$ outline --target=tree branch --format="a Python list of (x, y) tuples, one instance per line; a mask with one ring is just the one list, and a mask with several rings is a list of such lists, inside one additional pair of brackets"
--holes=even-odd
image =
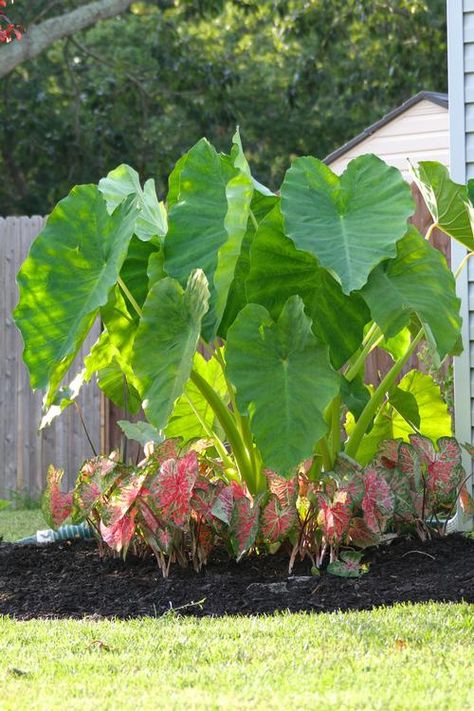
[(68, 36), (92, 25), (100, 20), (112, 18), (124, 11), (131, 5), (132, 0), (96, 0), (74, 10), (44, 21), (37, 25), (33, 25), (20, 41), (13, 42), (3, 46), (0, 51), (0, 78), (6, 75), (23, 62), (36, 57), (49, 46), (57, 40)]

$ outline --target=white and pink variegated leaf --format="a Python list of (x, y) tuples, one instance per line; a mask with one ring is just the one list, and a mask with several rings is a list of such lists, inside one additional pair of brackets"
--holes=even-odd
[(422, 460), (418, 452), (413, 445), (403, 442), (399, 446), (399, 458), (398, 467), (400, 471), (409, 481), (412, 488), (418, 489), (422, 483)]
[(365, 548), (376, 545), (378, 544), (380, 539), (378, 534), (369, 529), (365, 521), (362, 517), (353, 517), (350, 522), (347, 533), (347, 540), (353, 545), (359, 548)]
[(77, 478), (74, 490), (73, 499), (74, 506), (73, 517), (75, 521), (83, 520), (89, 516), (94, 508), (98, 505), (102, 497), (114, 483), (116, 476), (117, 463), (114, 458), (102, 456), (98, 456), (85, 462), (82, 467)]
[(270, 492), (276, 497), (283, 508), (290, 507), (294, 505), (298, 496), (299, 486), (297, 474), (293, 479), (287, 479), (277, 474), (269, 469), (265, 469), (264, 473), (267, 479)]
[(365, 521), (369, 529), (375, 533), (383, 533), (389, 520), (393, 514), (394, 510), (394, 496), (387, 481), (374, 469), (369, 468), (365, 470), (364, 480), (365, 486), (365, 493), (361, 503)]
[(320, 495), (318, 499), (319, 508), (318, 521), (326, 540), (331, 543), (337, 543), (341, 542), (348, 529), (352, 514), (352, 499), (351, 495), (347, 489), (339, 489), (335, 494), (332, 500), (328, 500), (324, 495)]
[(161, 523), (159, 519), (148, 505), (144, 498), (140, 498), (137, 502), (137, 508), (141, 518), (144, 524), (149, 531), (154, 534), (157, 530), (160, 527)]
[(287, 505), (282, 505), (281, 501), (276, 495), (272, 495), (269, 500), (262, 513), (261, 522), (261, 532), (264, 539), (270, 543), (276, 543), (283, 540), (292, 532), (298, 521), (298, 513), (294, 502)]
[(140, 474), (133, 472), (124, 478), (113, 492), (108, 502), (103, 508), (101, 512), (105, 525), (109, 527), (121, 520), (133, 506), (139, 496), (143, 493), (145, 493), (144, 484), (146, 477), (145, 473)]
[[(228, 525), (231, 523), (232, 515), (234, 504), (234, 494), (232, 485), (227, 485), (219, 493), (214, 502), (211, 511), (212, 515), (219, 520)], [(245, 499), (245, 496), (240, 496), (239, 499)]]
[(397, 518), (409, 523), (413, 521), (418, 515), (418, 510), (416, 505), (414, 495), (416, 491), (413, 480), (398, 468), (385, 470), (384, 478), (391, 490), (394, 496), (393, 511)]
[(195, 451), (191, 451), (180, 459), (167, 459), (160, 467), (159, 471), (149, 484), (149, 495), (154, 507), (158, 510), (162, 518), (168, 523), (172, 523), (178, 527), (183, 527), (191, 512), (191, 498), (194, 486), (199, 472), (197, 455)]
[(393, 469), (398, 466), (399, 458), (399, 451), (402, 440), (400, 439), (391, 439), (385, 440), (379, 445), (375, 460), (382, 466), (388, 469)]
[(135, 523), (136, 509), (128, 513), (126, 513), (119, 519), (107, 526), (101, 521), (100, 526), (100, 533), (102, 538), (109, 547), (114, 550), (125, 554), (127, 550), (135, 532)]
[(411, 434), (409, 437), (410, 443), (417, 453), (422, 464), (428, 465), (435, 460), (436, 456), (435, 448), (431, 439), (417, 434)]
[(64, 473), (63, 469), (57, 469), (52, 465), (48, 468), (47, 477), (47, 486), (42, 498), (42, 509), (46, 522), (53, 528), (57, 528), (71, 515), (73, 503), (73, 491), (66, 493), (61, 490), (60, 486)]
[(234, 503), (232, 515), (230, 523), (231, 543), (235, 554), (238, 560), (251, 548), (255, 541), (257, 535), (259, 524), (259, 516), (260, 510), (259, 501), (255, 501), (253, 507), (248, 497), (242, 496), (238, 498), (234, 498)]
[(461, 450), (455, 439), (450, 437), (443, 437), (438, 440), (439, 451), (435, 455), (434, 460), (429, 463), (427, 469), (427, 487), (429, 491), (442, 496), (448, 496), (453, 494), (464, 478), (465, 474), (462, 464), (461, 457)]

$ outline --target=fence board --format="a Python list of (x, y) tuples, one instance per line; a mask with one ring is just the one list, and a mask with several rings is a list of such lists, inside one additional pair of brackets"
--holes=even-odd
[[(45, 223), (42, 217), (0, 218), (0, 285), (2, 296), (0, 303), (0, 460), (4, 464), (0, 470), (0, 496), (7, 496), (14, 491), (38, 495), (44, 486), (45, 474), (50, 463), (65, 469), (65, 484), (71, 487), (81, 462), (92, 454), (83, 430), (77, 410), (72, 406), (42, 432), (38, 432), (41, 415), (43, 393), (31, 391), (28, 375), (22, 360), (23, 343), (12, 318), (12, 311), (17, 301), (16, 274), (34, 239)], [(101, 395), (95, 384), (91, 383), (84, 386), (78, 398), (90, 435), (98, 449), (101, 441)], [(97, 324), (92, 330), (70, 372), (74, 374), (81, 369), (83, 359), (98, 336), (101, 327)]]

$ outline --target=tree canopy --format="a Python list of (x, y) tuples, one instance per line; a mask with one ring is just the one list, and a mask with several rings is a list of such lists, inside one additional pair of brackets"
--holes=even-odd
[[(53, 43), (33, 60), (23, 62), (1, 80), (0, 120), (3, 130), (0, 158), (0, 214), (43, 214), (76, 183), (95, 182), (122, 161), (135, 166), (144, 177), (155, 177), (159, 193), (165, 194), (167, 178), (178, 156), (193, 142), (206, 134), (218, 148), (226, 148), (238, 123), (256, 176), (271, 186), (278, 184), (292, 156), (310, 154), (321, 157), (421, 89), (446, 91), (446, 33), (444, 0), (402, 0), (339, 0), (330, 3), (317, 0), (152, 0), (133, 3), (127, 12)], [(27, 27), (33, 12), (46, 18), (58, 11), (55, 2), (18, 0), (15, 11)], [(68, 0), (60, 4), (63, 12), (78, 8), (83, 2)]]

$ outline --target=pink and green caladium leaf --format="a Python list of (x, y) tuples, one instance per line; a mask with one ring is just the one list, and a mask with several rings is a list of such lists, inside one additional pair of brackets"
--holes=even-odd
[(116, 479), (121, 474), (117, 470), (117, 463), (114, 459), (103, 456), (99, 456), (85, 462), (82, 466), (75, 484), (73, 495), (73, 519), (75, 523), (83, 520), (88, 517), (96, 506), (113, 485)]
[(359, 517), (353, 517), (350, 522), (347, 531), (347, 542), (357, 547), (363, 549), (368, 547), (378, 545), (380, 538), (374, 531), (370, 530), (363, 518)]
[(105, 526), (108, 527), (112, 526), (126, 516), (134, 506), (135, 503), (143, 492), (143, 488), (146, 477), (145, 472), (139, 474), (132, 470), (128, 475), (124, 476), (117, 484), (114, 488), (108, 499), (107, 504), (101, 508), (101, 515)]
[(73, 492), (66, 493), (60, 490), (60, 486), (64, 471), (51, 465), (48, 469), (47, 476), (47, 486), (42, 498), (42, 511), (46, 521), (52, 528), (56, 529), (69, 517), (72, 511), (73, 501)]
[(165, 271), (184, 285), (191, 270), (198, 268), (203, 270), (208, 280), (210, 295), (209, 310), (203, 322), (203, 336), (208, 341), (213, 339), (223, 315), (227, 298), (246, 229), (253, 189), (252, 181), (242, 169), (238, 159), (218, 154), (212, 145), (205, 139), (201, 139), (178, 163), (170, 179), (169, 212), (169, 228), (165, 240)]
[(270, 543), (275, 543), (283, 540), (289, 536), (298, 522), (298, 513), (295, 504), (291, 505), (283, 506), (278, 496), (272, 495), (262, 512), (260, 530), (264, 540)]
[(296, 476), (290, 479), (280, 476), (268, 469), (264, 471), (264, 473), (268, 482), (268, 487), (270, 491), (277, 499), (282, 507), (285, 508), (295, 506), (299, 491), (298, 477)]
[(105, 543), (112, 549), (125, 555), (127, 551), (136, 529), (135, 519), (137, 512), (135, 509), (112, 521), (109, 525), (105, 525), (103, 521), (100, 522), (100, 534)]
[(136, 215), (132, 197), (127, 199), (112, 215), (108, 214), (103, 197), (95, 185), (76, 186), (65, 199), (59, 202), (49, 217), (44, 228), (35, 241), (18, 275), (20, 298), (14, 313), (15, 320), (25, 342), (24, 359), (30, 374), (31, 386), (48, 390), (45, 400), (46, 408), (52, 403), (57, 389), (97, 316), (99, 309), (107, 303), (109, 292), (116, 283), (132, 237)]
[(341, 489), (335, 493), (331, 501), (325, 495), (320, 495), (318, 498), (319, 511), (318, 516), (318, 523), (321, 527), (324, 537), (330, 542), (340, 543), (348, 530), (352, 515), (352, 498), (347, 490)]
[(238, 561), (250, 549), (255, 542), (259, 527), (260, 509), (260, 503), (258, 499), (254, 500), (253, 504), (247, 496), (239, 494), (238, 490), (234, 488), (234, 503), (230, 526), (231, 544)]
[(190, 514), (191, 508), (190, 504), (193, 490), (199, 472), (196, 452), (192, 451), (179, 459), (168, 459), (160, 467), (159, 471), (147, 485), (149, 492), (149, 499), (164, 521), (171, 523), (178, 527), (183, 527)]
[(410, 440), (411, 444), (417, 453), (424, 469), (424, 478), (429, 492), (434, 496), (447, 497), (455, 493), (465, 477), (461, 459), (461, 448), (455, 439), (451, 437), (442, 437), (437, 441), (438, 450), (436, 451), (431, 440), (420, 435), (411, 435)]
[[(370, 313), (364, 301), (358, 294), (346, 295), (334, 277), (325, 269), (320, 266), (316, 258), (308, 252), (297, 249), (291, 239), (285, 235), (281, 206), (277, 205), (260, 224), (254, 238), (250, 251), (250, 269), (245, 286), (248, 302), (260, 304), (268, 309), (273, 319), (277, 320), (288, 298), (297, 294), (303, 299), (307, 315), (312, 319), (312, 330), (318, 338), (329, 346), (331, 361), (335, 368), (340, 368), (361, 345), (364, 326), (370, 319)], [(334, 318), (334, 313), (338, 313), (338, 319)]]
[(304, 304), (300, 297), (292, 296), (286, 303), (276, 323), (265, 308), (256, 304), (249, 304), (242, 310), (229, 330), (226, 351), (228, 374), (237, 391), (237, 403), (241, 413), (250, 413), (252, 431), (266, 466), (279, 474), (290, 476), (292, 468), (311, 455), (315, 444), (328, 430), (322, 413), (338, 392), (339, 378), (330, 365), (327, 346), (320, 343), (313, 333), (310, 320), (304, 312)]
[(339, 559), (330, 563), (327, 568), (327, 573), (341, 577), (360, 577), (361, 573), (365, 572), (361, 564), (363, 553), (356, 551), (343, 551), (340, 555)]
[(158, 201), (155, 186), (154, 179), (147, 180), (142, 189), (138, 173), (133, 168), (126, 164), (122, 164), (108, 173), (107, 177), (100, 180), (98, 186), (107, 204), (107, 209), (111, 213), (130, 195), (134, 196), (138, 211), (134, 228), (135, 233), (139, 239), (146, 242), (157, 236), (163, 237), (167, 231), (167, 220), (166, 211), (163, 203)]
[(342, 176), (338, 176), (322, 162), (312, 157), (297, 158), (287, 172), (281, 189), (282, 205), (286, 233), (293, 241), (297, 249), (314, 255), (321, 265), (335, 275), (341, 285), (345, 295), (364, 286), (372, 270), (381, 262), (396, 255), (396, 244), (406, 232), (407, 220), (414, 211), (414, 205), (409, 186), (397, 169), (390, 167), (374, 155), (364, 155), (350, 161)]
[(361, 293), (369, 308), (373, 318), (387, 338), (393, 337), (408, 325), (413, 314), (417, 316), (429, 335), (441, 360), (448, 354), (456, 352), (461, 329), (460, 300), (456, 295), (455, 279), (441, 252), (433, 247), (422, 236), (414, 226), (410, 225), (404, 237), (396, 245), (397, 252), (396, 257), (385, 262), (374, 269)]
[(202, 270), (196, 269), (189, 277), (185, 291), (175, 279), (165, 278), (155, 283), (151, 288), (144, 306), (141, 320), (134, 342), (133, 368), (140, 381), (141, 394), (144, 400), (143, 406), (149, 420), (157, 429), (162, 430), (166, 427), (176, 401), (182, 394), (192, 369), (194, 356), (200, 335), (202, 319), (208, 308), (209, 291), (206, 277)]
[(222, 489), (219, 493), (213, 504), (211, 511), (212, 515), (219, 520), (228, 525), (231, 523), (234, 501), (233, 487), (230, 485)]
[(368, 468), (364, 473), (364, 480), (365, 492), (362, 501), (362, 508), (364, 515), (364, 519), (369, 529), (378, 534), (383, 533), (389, 520), (392, 516), (394, 511), (394, 496), (389, 485), (381, 474), (375, 468)]

